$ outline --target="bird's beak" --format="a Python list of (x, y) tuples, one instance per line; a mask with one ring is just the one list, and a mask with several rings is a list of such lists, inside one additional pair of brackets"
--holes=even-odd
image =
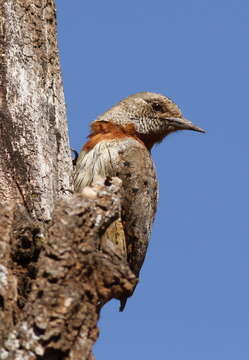
[(168, 118), (168, 117), (164, 119), (168, 121), (169, 126), (171, 126), (176, 130), (190, 130), (199, 132), (203, 133), (207, 132), (205, 130), (195, 125), (190, 121), (184, 118)]

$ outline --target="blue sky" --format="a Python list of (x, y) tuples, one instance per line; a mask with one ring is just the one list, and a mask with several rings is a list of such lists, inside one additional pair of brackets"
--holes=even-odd
[(94, 350), (97, 359), (120, 360), (132, 359), (209, 360), (247, 360), (249, 355), (248, 342), (248, 272), (248, 141), (249, 121), (248, 116), (249, 52), (248, 48), (249, 26), (249, 4), (247, 0), (166, 0), (86, 1), (79, 0), (69, 1), (57, 0), (59, 40), (65, 94), (68, 112), (71, 146), (79, 151), (86, 138), (89, 122), (121, 99), (139, 91), (155, 91), (171, 97), (181, 108), (185, 116), (207, 130), (207, 134), (183, 132), (172, 135), (152, 151), (157, 168), (160, 185), (160, 201), (147, 258), (141, 274), (141, 280), (133, 296), (128, 302), (124, 313), (118, 313), (118, 301), (112, 301), (103, 308), (99, 325), (101, 333)]

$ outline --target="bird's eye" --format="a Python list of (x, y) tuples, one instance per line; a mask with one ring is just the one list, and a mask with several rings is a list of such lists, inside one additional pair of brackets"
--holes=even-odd
[(152, 103), (152, 106), (153, 110), (158, 111), (158, 112), (163, 110), (161, 104), (157, 103)]

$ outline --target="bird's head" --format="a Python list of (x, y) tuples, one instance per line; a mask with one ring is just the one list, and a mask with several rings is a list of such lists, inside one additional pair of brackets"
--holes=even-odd
[(95, 121), (106, 121), (114, 123), (118, 125), (125, 126), (133, 123), (137, 136), (144, 141), (148, 148), (152, 147), (154, 143), (162, 141), (163, 138), (170, 133), (180, 130), (191, 130), (201, 132), (206, 132), (183, 117), (182, 112), (174, 102), (165, 96), (159, 94), (148, 92), (141, 92), (130, 96), (121, 101), (107, 111)]

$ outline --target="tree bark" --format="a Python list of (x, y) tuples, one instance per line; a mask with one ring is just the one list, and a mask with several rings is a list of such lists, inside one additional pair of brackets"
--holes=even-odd
[(127, 265), (126, 258), (121, 246), (111, 242), (103, 235), (113, 222), (120, 217), (120, 181), (116, 179), (101, 179), (90, 188), (85, 188), (82, 194), (72, 194), (72, 164), (69, 145), (65, 106), (60, 70), (56, 36), (56, 23), (55, 4), (53, 0), (0, 0), (0, 53), (1, 57), (0, 70), (0, 269), (0, 359), (93, 359), (91, 348), (98, 335), (97, 323), (101, 307), (112, 298), (119, 299), (132, 293), (137, 280)]
[(59, 197), (69, 192), (72, 188), (70, 176), (72, 168), (67, 130), (65, 105), (60, 72), (56, 36), (55, 7), (53, 1), (31, 0), (0, 0), (1, 24), (0, 42), (1, 46), (1, 86), (0, 91), (1, 105), (0, 190), (1, 200), (18, 199), (27, 205), (28, 212), (37, 218), (44, 220), (50, 220), (55, 201)]

